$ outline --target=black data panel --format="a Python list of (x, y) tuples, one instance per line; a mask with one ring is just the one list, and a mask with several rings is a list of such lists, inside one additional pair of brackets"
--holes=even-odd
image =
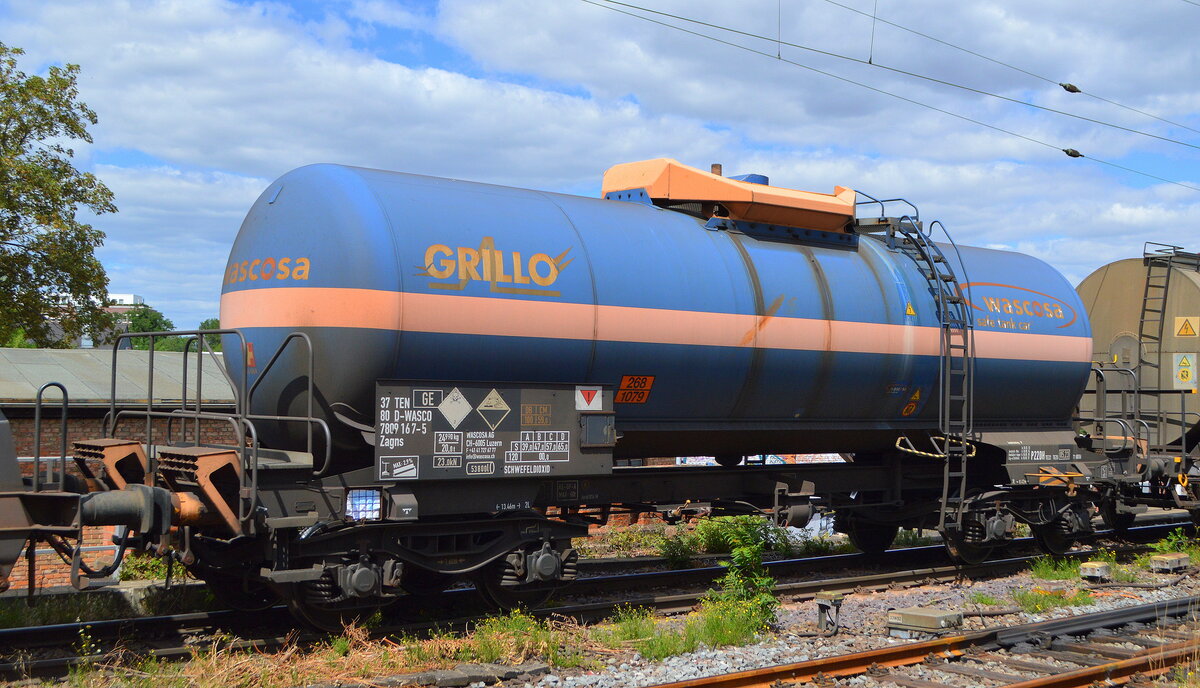
[(379, 481), (387, 481), (503, 478), (611, 474), (615, 440), (612, 389), (596, 385), (436, 384), (402, 381), (378, 381), (376, 397), (376, 464)]

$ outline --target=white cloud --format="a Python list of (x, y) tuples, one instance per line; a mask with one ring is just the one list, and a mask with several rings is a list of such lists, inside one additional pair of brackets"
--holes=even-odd
[(222, 270), (245, 212), (270, 180), (223, 173), (184, 172), (171, 167), (145, 167), (135, 168), (100, 165), (95, 171), (113, 191), (119, 203), (119, 214), (87, 218), (94, 226), (107, 232), (105, 246), (97, 253), (108, 270), (111, 292), (140, 294), (152, 305), (168, 314), (178, 327), (192, 327), (217, 313)]
[[(0, 1), (6, 43), (28, 49), (27, 70), (65, 60), (82, 64), (81, 95), (102, 117), (82, 157), (115, 190), (121, 214), (95, 219), (110, 237), (100, 255), (110, 270), (113, 291), (142, 293), (184, 327), (215, 312), (221, 273), (233, 235), (251, 201), (270, 179), (305, 163), (332, 162), (593, 194), (605, 167), (623, 161), (666, 156), (699, 166), (721, 161), (729, 172), (765, 172), (776, 184), (828, 192), (836, 183), (916, 202), (926, 219), (940, 218), (966, 243), (1012, 248), (1043, 257), (1077, 281), (1104, 261), (1137, 254), (1142, 242), (1194, 224), (1200, 202), (1196, 191), (1121, 176), (1102, 166), (813, 73), (571, 0), (443, 0), (435, 7), (392, 0), (344, 0), (305, 11), (284, 3), (219, 0), (109, 0), (32, 3)], [(1183, 2), (1137, 6), (1106, 0), (1079, 7), (1028, 0), (986, 5), (913, 0), (900, 9), (880, 2), (881, 16), (1200, 129), (1200, 47), (1190, 38), (1200, 10)], [(1200, 179), (1197, 152), (783, 47), (784, 56), (1101, 159), (1123, 160), (1173, 179)], [(878, 24), (872, 58), (880, 62), (1130, 126), (1200, 142), (1197, 133), (1164, 125)], [(643, 4), (738, 28), (863, 58), (870, 53), (871, 20), (824, 2), (784, 3), (780, 28), (772, 1), (645, 0)], [(870, 12), (869, 0), (840, 0)], [(772, 43), (746, 42), (773, 53)]]
[[(444, 175), (472, 175), (512, 183), (546, 185), (579, 180), (576, 161), (584, 154), (618, 160), (648, 145), (692, 154), (720, 145), (722, 140), (699, 124), (666, 114), (650, 117), (628, 102), (607, 103), (430, 68), (410, 68), (325, 42), (301, 21), (287, 19), (263, 6), (243, 7), (219, 0), (160, 2), (145, 6), (58, 3), (31, 7), (17, 17), (12, 34), (38, 54), (74, 60), (86, 65), (82, 95), (103, 117), (96, 136), (106, 145), (138, 149), (176, 164), (224, 169), (270, 177), (310, 162), (335, 162)], [(48, 24), (59, 27), (52, 33), (39, 30)]]
[(428, 31), (432, 29), (433, 25), (430, 17), (416, 13), (396, 2), (390, 2), (386, 0), (354, 0), (348, 9), (347, 14), (354, 19), (393, 28), (412, 30)]

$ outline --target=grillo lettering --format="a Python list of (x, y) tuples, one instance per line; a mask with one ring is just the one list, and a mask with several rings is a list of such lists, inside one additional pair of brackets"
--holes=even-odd
[(247, 281), (270, 280), (305, 280), (309, 279), (310, 261), (308, 257), (285, 257), (279, 258), (267, 257), (265, 258), (230, 262), (225, 274), (224, 284), (232, 284)]
[(430, 283), (429, 287), (437, 289), (462, 290), (473, 282), (487, 282), (491, 292), (501, 293), (558, 296), (560, 292), (547, 289), (556, 282), (564, 269), (574, 260), (568, 257), (570, 247), (553, 257), (543, 252), (534, 253), (526, 259), (521, 252), (497, 249), (493, 237), (484, 236), (477, 248), (464, 246), (453, 247), (443, 244), (432, 244), (427, 247), (418, 273), (440, 281)]
[[(456, 277), (461, 280), (467, 280), (517, 284), (534, 284), (544, 287), (552, 285), (558, 278), (560, 267), (553, 258), (544, 253), (536, 253), (525, 262), (520, 252), (511, 252), (486, 248), (478, 249), (467, 247), (452, 248), (441, 244), (435, 244), (428, 247), (425, 256), (426, 271), (428, 275), (437, 279), (448, 279)], [(505, 271), (510, 264), (511, 272)]]

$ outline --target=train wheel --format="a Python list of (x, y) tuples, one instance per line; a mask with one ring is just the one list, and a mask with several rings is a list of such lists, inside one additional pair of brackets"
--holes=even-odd
[(733, 467), (742, 463), (745, 458), (741, 455), (716, 455), (714, 458), (719, 465), (725, 467)]
[(1035, 542), (1042, 551), (1053, 556), (1060, 556), (1068, 552), (1075, 542), (1075, 538), (1069, 531), (1069, 525), (1064, 519), (1060, 518), (1050, 523), (1037, 526), (1030, 526)]
[(414, 595), (432, 595), (440, 593), (449, 588), (456, 580), (455, 576), (434, 571), (427, 569), (409, 565), (405, 565), (400, 580), (400, 586), (407, 592)]
[(951, 560), (958, 564), (965, 565), (974, 565), (982, 563), (990, 556), (994, 547), (990, 545), (980, 545), (968, 542), (959, 531), (942, 533), (944, 547)]
[(502, 586), (501, 582), (505, 576), (506, 570), (505, 561), (501, 559), (488, 564), (471, 575), (478, 593), (490, 606), (502, 610), (510, 610), (520, 608), (532, 609), (542, 606), (554, 592), (554, 588), (542, 585), (526, 586)]
[(361, 609), (345, 610), (325, 607), (311, 603), (301, 598), (290, 596), (287, 601), (288, 608), (294, 618), (303, 623), (318, 630), (333, 633), (340, 633), (349, 625), (369, 615), (370, 611)]
[(846, 534), (852, 545), (865, 554), (879, 554), (887, 550), (892, 544), (899, 530), (899, 526), (867, 522), (862, 519), (851, 516), (844, 518), (842, 531)]
[(1101, 519), (1106, 527), (1115, 531), (1119, 534), (1122, 534), (1130, 528), (1134, 524), (1135, 518), (1135, 514), (1126, 512), (1118, 512), (1116, 509), (1116, 502), (1112, 500), (1105, 500), (1102, 504), (1100, 510)]

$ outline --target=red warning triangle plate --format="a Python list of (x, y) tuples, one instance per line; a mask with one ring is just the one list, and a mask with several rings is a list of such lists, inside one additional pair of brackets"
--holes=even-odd
[(603, 397), (600, 386), (576, 386), (575, 401), (575, 406), (576, 410), (585, 411), (602, 411)]

